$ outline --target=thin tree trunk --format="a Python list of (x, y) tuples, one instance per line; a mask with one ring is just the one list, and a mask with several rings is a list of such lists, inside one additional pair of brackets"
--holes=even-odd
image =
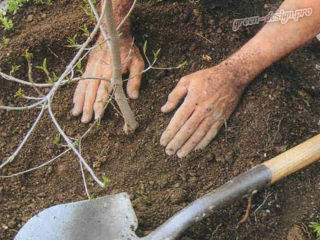
[(115, 96), (115, 99), (119, 107), (125, 121), (124, 130), (127, 134), (135, 131), (139, 124), (138, 123), (135, 118), (135, 116), (129, 105), (123, 89), (123, 85), (121, 69), (122, 69), (121, 62), (120, 54), (119, 37), (116, 28), (114, 20), (112, 4), (112, 0), (106, 0), (105, 16), (106, 20), (106, 25), (109, 39), (108, 41), (109, 49), (111, 53), (112, 63), (112, 77), (111, 81)]

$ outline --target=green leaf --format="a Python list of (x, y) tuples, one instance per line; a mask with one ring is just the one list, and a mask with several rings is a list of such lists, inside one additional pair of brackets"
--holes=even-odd
[(80, 27), (80, 30), (84, 33), (82, 35), (86, 37), (90, 36), (89, 35), (89, 32), (86, 24), (84, 24), (84, 25)]
[(58, 79), (58, 77), (54, 71), (52, 74), (53, 83), (54, 81), (55, 83)]
[(77, 139), (74, 145), (76, 146), (74, 147), (78, 147), (81, 141), (81, 137)]
[(66, 46), (68, 47), (73, 48), (79, 48), (79, 47), (76, 41), (77, 35), (76, 33), (73, 37), (69, 37), (67, 38), (67, 42), (70, 44)]
[(187, 65), (187, 61), (184, 61), (184, 62), (180, 64), (177, 68), (182, 68), (186, 66)]
[(78, 72), (82, 74), (83, 73), (81, 61), (79, 61), (77, 65), (76, 64), (77, 70)]
[(9, 75), (10, 74), (11, 77), (15, 72), (19, 70), (20, 66), (21, 65), (12, 65)]
[(146, 53), (147, 47), (147, 40), (144, 42), (143, 49), (144, 55)]
[(161, 50), (161, 48), (160, 48), (155, 52), (154, 53), (154, 57), (156, 60)]
[(101, 123), (100, 119), (97, 119), (96, 121), (96, 125), (98, 129), (100, 128), (101, 124)]
[(27, 60), (30, 60), (32, 58), (32, 54), (27, 50), (29, 49), (26, 49), (24, 56)]
[(13, 24), (12, 20), (7, 18), (8, 17), (0, 16), (0, 20), (4, 29), (5, 30), (9, 30), (13, 28)]
[(45, 57), (42, 64), (43, 69), (47, 69), (47, 61)]
[(60, 144), (61, 138), (61, 134), (59, 133), (57, 133), (54, 139), (53, 144), (57, 146)]
[(43, 72), (47, 72), (47, 61), (45, 57), (42, 64), (42, 66), (36, 66), (36, 68), (45, 71)]
[(110, 181), (106, 176), (101, 177), (103, 178), (103, 183), (104, 187), (106, 187)]
[(24, 97), (24, 92), (20, 87), (16, 93), (15, 93), (14, 97), (18, 98), (23, 97)]
[(3, 36), (2, 38), (2, 42), (5, 46), (6, 45), (9, 43), (10, 39)]
[(2, 38), (2, 42), (0, 44), (0, 49), (1, 49), (6, 45), (9, 43), (10, 39), (3, 36)]
[(315, 232), (318, 239), (320, 239), (320, 223), (312, 222), (310, 222), (309, 227), (313, 229), (313, 232)]
[(17, 10), (18, 12), (19, 6), (19, 1), (15, 0), (10, 0), (8, 3), (8, 11), (14, 13), (12, 14), (16, 14)]

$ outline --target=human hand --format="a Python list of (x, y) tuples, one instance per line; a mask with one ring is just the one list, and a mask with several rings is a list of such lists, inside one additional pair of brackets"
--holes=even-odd
[(230, 116), (234, 110), (241, 96), (245, 86), (239, 84), (235, 74), (230, 71), (224, 63), (211, 68), (199, 71), (181, 78), (177, 85), (169, 95), (166, 104), (161, 108), (162, 112), (167, 113), (175, 109), (179, 102), (185, 97), (183, 104), (179, 108), (170, 122), (168, 126), (162, 135), (160, 141), (161, 145), (166, 146), (166, 154), (171, 155), (176, 154), (181, 158), (185, 156), (194, 149), (195, 150), (204, 149), (217, 134), (220, 128)]
[[(78, 116), (83, 113), (81, 120), (84, 124), (90, 122), (94, 114), (95, 119), (101, 118), (103, 116), (105, 107), (112, 89), (110, 80), (112, 76), (111, 54), (108, 50), (107, 44), (103, 43), (103, 39), (101, 36), (98, 40), (101, 44), (98, 46), (90, 53), (87, 65), (83, 77), (92, 77), (105, 79), (107, 80), (91, 79), (81, 80), (78, 84), (74, 94), (73, 100), (74, 106), (71, 112), (73, 116)], [(128, 38), (124, 39), (120, 39), (120, 52), (122, 67), (122, 73), (124, 74), (129, 71), (129, 79), (127, 85), (127, 93), (129, 98), (134, 99), (138, 98), (141, 81), (141, 73), (143, 70), (145, 65), (138, 48), (132, 44), (132, 38)]]

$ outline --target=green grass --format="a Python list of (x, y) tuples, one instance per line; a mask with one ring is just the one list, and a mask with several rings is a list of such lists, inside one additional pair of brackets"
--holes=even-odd
[(309, 226), (313, 231), (316, 235), (317, 239), (320, 240), (320, 223), (315, 222), (311, 222), (309, 225)]

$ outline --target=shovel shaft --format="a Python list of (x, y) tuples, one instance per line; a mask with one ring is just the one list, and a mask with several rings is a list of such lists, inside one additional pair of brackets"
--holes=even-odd
[(272, 177), (271, 184), (272, 184), (281, 179), (319, 160), (320, 160), (320, 134), (316, 136), (293, 148), (262, 164), (270, 169), (272, 173)]
[(303, 143), (262, 164), (259, 165), (242, 174), (241, 174), (215, 190), (205, 195), (177, 213), (148, 236), (142, 239), (147, 240), (171, 240), (175, 239), (186, 229), (193, 224), (212, 214), (217, 209), (227, 205), (242, 197), (253, 194), (264, 187), (273, 183), (319, 160), (320, 160), (320, 134)]
[(233, 202), (240, 197), (253, 194), (266, 185), (271, 182), (271, 171), (266, 167), (262, 165), (258, 165), (245, 173), (239, 175), (220, 187), (198, 199), (172, 217), (148, 236), (143, 240), (171, 240), (175, 239), (190, 226), (195, 223), (212, 214), (217, 209), (227, 205)]

